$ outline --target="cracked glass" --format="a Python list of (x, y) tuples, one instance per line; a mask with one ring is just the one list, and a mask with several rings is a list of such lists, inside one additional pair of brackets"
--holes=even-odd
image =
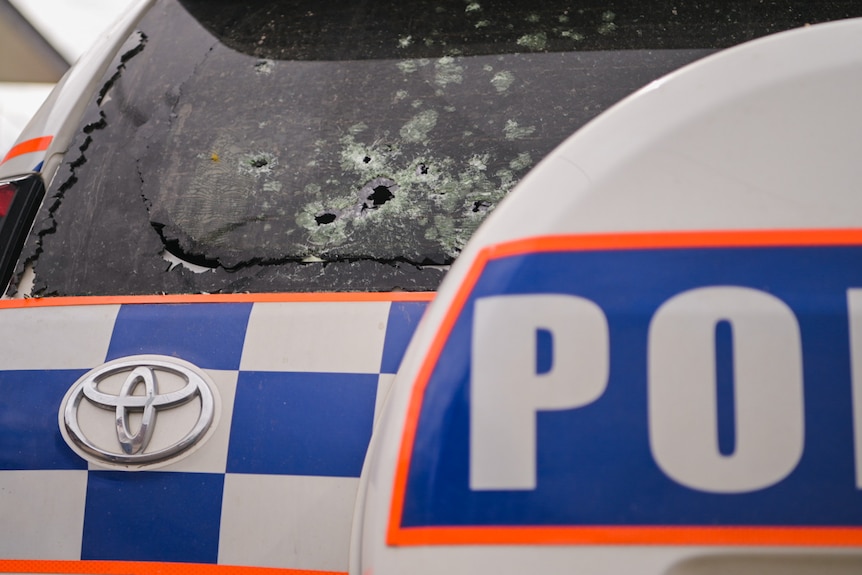
[(532, 167), (574, 131), (609, 106), (658, 77), (715, 50), (779, 30), (854, 15), (855, 2), (698, 2), (677, 6), (667, 2), (544, 2), (539, 6), (508, 1), (376, 2), (332, 5), (299, 1), (241, 2), (189, 0), (157, 0), (118, 53), (89, 106), (77, 136), (49, 190), (17, 272), (32, 264), (35, 272), (34, 296), (221, 292), (433, 290), (480, 223)]

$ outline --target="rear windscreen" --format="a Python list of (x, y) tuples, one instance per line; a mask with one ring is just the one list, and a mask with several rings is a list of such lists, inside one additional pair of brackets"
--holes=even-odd
[(433, 290), (481, 222), (538, 161), (591, 118), (643, 85), (714, 50), (778, 30), (851, 15), (854, 3), (754, 2), (642, 3), (520, 2), (237, 2), (190, 0), (159, 0), (139, 24), (101, 83), (52, 189), (28, 252), (36, 273), (37, 295), (271, 291), (356, 291)]

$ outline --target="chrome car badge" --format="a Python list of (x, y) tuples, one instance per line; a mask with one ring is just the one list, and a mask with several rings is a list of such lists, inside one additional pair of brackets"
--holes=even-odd
[(64, 438), (71, 448), (84, 458), (102, 465), (126, 467), (152, 466), (176, 460), (205, 438), (213, 426), (218, 399), (214, 384), (204, 372), (191, 363), (168, 356), (142, 355), (121, 358), (101, 365), (78, 379), (66, 395), (60, 407), (59, 420)]

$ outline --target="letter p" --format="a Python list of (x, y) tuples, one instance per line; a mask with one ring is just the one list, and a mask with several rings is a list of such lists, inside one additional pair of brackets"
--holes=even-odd
[[(591, 403), (600, 397), (606, 388), (609, 374), (609, 340), (607, 320), (603, 312), (594, 302), (578, 296), (553, 294), (549, 295), (520, 295), (487, 297), (476, 300), (472, 336), (472, 354), (470, 392), (470, 489), (475, 490), (531, 490), (537, 487), (536, 453), (536, 416), (539, 411), (577, 408)], [(538, 331), (550, 332), (552, 348), (550, 368), (539, 373), (537, 363)]]

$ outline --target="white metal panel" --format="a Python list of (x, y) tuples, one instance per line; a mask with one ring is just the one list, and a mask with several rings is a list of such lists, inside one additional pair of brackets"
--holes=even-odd
[(0, 532), (0, 557), (14, 556), (24, 559), (36, 558), (64, 560), (79, 559), (81, 545), (87, 475), (87, 471), (63, 470), (27, 470), (23, 471), (3, 471), (0, 475), (0, 507), (3, 511), (3, 528)]
[(5, 343), (0, 348), (0, 366), (6, 370), (63, 369), (89, 369), (105, 360), (114, 325), (120, 306), (116, 305), (105, 305), (91, 308), (73, 307), (48, 308), (44, 307), (9, 309), (3, 310), (3, 320), (0, 324), (0, 337)]
[[(381, 365), (386, 325), (390, 304), (386, 302), (366, 302), (362, 303), (298, 303), (288, 307), (277, 304), (258, 303), (254, 306), (249, 322), (241, 365), (242, 370), (269, 371), (308, 371), (338, 373), (378, 373)], [(333, 353), (336, 348), (340, 353)]]
[(41, 162), (45, 162), (42, 172), (48, 184), (68, 147), (91, 95), (95, 90), (116, 51), (129, 36), (141, 16), (155, 0), (140, 0), (126, 12), (116, 24), (107, 30), (63, 77), (37, 113), (26, 126), (18, 138), (18, 143), (49, 136), (53, 138), (48, 150), (23, 154), (9, 159), (0, 166), (0, 178), (8, 178), (29, 173)]
[(526, 572), (603, 574), (630, 573), (716, 573), (740, 557), (754, 557), (765, 569), (788, 564), (788, 553), (813, 557), (822, 573), (861, 565), (858, 550), (828, 548), (767, 548), (640, 546), (389, 546), (387, 538), (395, 472), (413, 383), (450, 306), (481, 248), (491, 245), (535, 236), (603, 232), (858, 228), (862, 202), (858, 189), (862, 168), (856, 156), (862, 147), (859, 104), (862, 93), (862, 20), (810, 27), (756, 41), (713, 56), (653, 83), (583, 128), (540, 164), (480, 228), (444, 282), (406, 356), (373, 439), (357, 509), (363, 513), (361, 533), (354, 533), (351, 573), (521, 573)]
[(345, 478), (304, 476), (282, 477), (228, 474), (225, 479), (225, 493), (222, 510), (219, 560), (221, 564), (311, 569), (325, 571), (343, 571), (347, 564), (348, 546), (343, 543), (349, 539), (353, 507), (359, 478)]

